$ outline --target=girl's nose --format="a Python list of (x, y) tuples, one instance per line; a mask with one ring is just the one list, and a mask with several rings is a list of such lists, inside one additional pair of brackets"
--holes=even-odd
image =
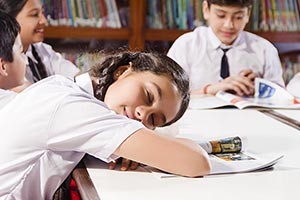
[(42, 24), (46, 26), (48, 25), (48, 21), (43, 13), (41, 13), (39, 21), (39, 24)]
[(149, 107), (143, 106), (137, 106), (135, 112), (135, 116), (136, 120), (137, 120), (143, 123), (147, 128), (151, 128), (151, 129), (153, 128), (153, 124), (151, 124), (151, 120), (149, 119), (151, 115), (151, 109)]

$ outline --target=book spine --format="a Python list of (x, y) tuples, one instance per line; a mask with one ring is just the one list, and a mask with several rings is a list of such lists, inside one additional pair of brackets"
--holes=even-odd
[(94, 18), (93, 15), (91, 5), (91, 0), (86, 0), (87, 15), (88, 16), (87, 21), (87, 26), (92, 27), (93, 25), (94, 20), (92, 19)]
[(72, 10), (71, 0), (67, 0), (67, 10), (69, 18), (69, 22), (68, 25), (74, 27), (74, 19), (73, 15)]
[(82, 6), (81, 1), (83, 0), (76, 0), (76, 5), (75, 3), (76, 7), (77, 12), (76, 10), (77, 15), (76, 13), (77, 17), (76, 15), (77, 26), (81, 26), (79, 27), (83, 26), (83, 17)]
[(296, 22), (294, 23), (296, 24), (295, 26), (296, 28), (294, 29), (300, 31), (300, 0), (293, 0), (293, 4), (295, 19)]
[(174, 27), (174, 19), (172, 9), (172, 2), (171, 0), (167, 0), (166, 3), (167, 15), (168, 29), (173, 29)]
[(88, 22), (89, 24), (88, 19), (89, 21), (88, 17), (87, 4), (86, 0), (82, 0), (81, 2), (83, 17), (83, 26), (88, 26)]
[(104, 0), (98, 0), (100, 10), (101, 16), (101, 27), (107, 27), (107, 19), (108, 17), (107, 14), (108, 16), (106, 4)]

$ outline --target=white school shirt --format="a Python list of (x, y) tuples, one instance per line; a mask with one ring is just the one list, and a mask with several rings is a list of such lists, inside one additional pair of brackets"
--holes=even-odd
[[(9, 102), (16, 96), (16, 93), (12, 91), (0, 89), (0, 110)], [(1, 130), (1, 126), (0, 128)]]
[[(175, 41), (169, 50), (168, 55), (183, 67), (189, 75), (191, 84), (191, 89), (193, 90), (201, 88), (208, 84), (213, 84), (218, 82), (221, 80), (220, 73), (221, 59), (223, 55), (223, 51), (219, 47), (225, 47), (209, 27), (200, 26), (193, 31), (182, 35)], [(248, 32), (242, 31), (226, 54), (228, 59), (230, 75), (237, 75), (242, 69), (251, 69), (261, 77), (269, 80), (282, 86), (284, 86), (284, 82), (282, 76), (282, 68), (277, 49), (268, 41), (258, 36)]]
[[(117, 158), (113, 153), (124, 140), (133, 133), (144, 127), (142, 123), (117, 114), (109, 109), (104, 103), (98, 100), (91, 94), (87, 93), (90, 89), (82, 88), (71, 80), (59, 75), (54, 75), (38, 82), (25, 89), (22, 93), (20, 93), (0, 111), (1, 132), (0, 149), (0, 199), (12, 200), (13, 199), (31, 200), (46, 199), (51, 199), (56, 190), (75, 167), (86, 153), (98, 158), (106, 162), (114, 160)], [(93, 87), (90, 80), (89, 87)]]
[[(33, 44), (46, 69), (48, 76), (50, 76), (56, 74), (62, 75), (73, 79), (75, 75), (79, 73), (80, 70), (71, 62), (62, 57), (63, 56), (59, 53), (54, 51), (52, 47), (50, 45), (40, 42), (41, 43), (37, 43)], [(34, 83), (33, 76), (29, 66), (26, 67), (26, 72), (25, 76), (26, 80), (32, 83)], [(31, 58), (33, 62), (37, 63), (37, 61), (34, 57), (32, 53), (32, 47), (30, 46), (26, 53), (27, 56)]]
[(287, 91), (296, 97), (300, 99), (300, 72), (296, 74), (290, 81), (287, 85), (286, 90), (287, 88)]

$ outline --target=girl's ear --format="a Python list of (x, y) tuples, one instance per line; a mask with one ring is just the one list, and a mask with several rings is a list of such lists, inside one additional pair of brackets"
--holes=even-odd
[(7, 66), (6, 61), (4, 61), (1, 57), (0, 60), (0, 75), (3, 76), (8, 76), (7, 70)]
[(114, 73), (114, 80), (116, 80), (126, 71), (130, 69), (132, 64), (131, 63), (130, 61), (129, 65), (125, 65), (118, 67), (116, 71)]

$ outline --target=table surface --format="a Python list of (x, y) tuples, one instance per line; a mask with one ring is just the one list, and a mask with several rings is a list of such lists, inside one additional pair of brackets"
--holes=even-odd
[[(118, 170), (108, 170), (107, 165), (102, 162), (92, 158), (84, 159), (87, 169), (84, 173), (88, 172), (90, 180), (94, 186), (92, 190), (97, 197), (93, 199), (109, 200), (118, 199), (127, 200), (141, 199), (145, 200), (156, 199), (185, 199), (194, 200), (202, 198), (215, 200), (216, 199), (272, 199), (278, 200), (298, 197), (300, 193), (298, 189), (300, 182), (300, 131), (269, 116), (256, 110), (220, 109), (212, 110), (188, 110), (181, 120), (173, 125), (160, 130), (161, 134), (165, 134), (166, 130), (177, 137), (185, 137), (197, 140), (208, 140), (234, 136), (238, 135), (243, 138), (246, 150), (254, 154), (281, 154), (285, 157), (270, 171), (235, 174), (217, 175), (198, 178), (173, 177), (167, 178), (162, 178), (154, 173), (150, 173), (146, 168), (140, 167), (138, 171), (132, 171), (122, 172)], [(81, 185), (82, 194), (86, 189), (91, 190), (92, 185), (84, 184), (87, 188)], [(295, 117), (296, 120), (299, 112), (289, 112), (289, 117)], [(92, 199), (88, 197), (82, 199)]]

